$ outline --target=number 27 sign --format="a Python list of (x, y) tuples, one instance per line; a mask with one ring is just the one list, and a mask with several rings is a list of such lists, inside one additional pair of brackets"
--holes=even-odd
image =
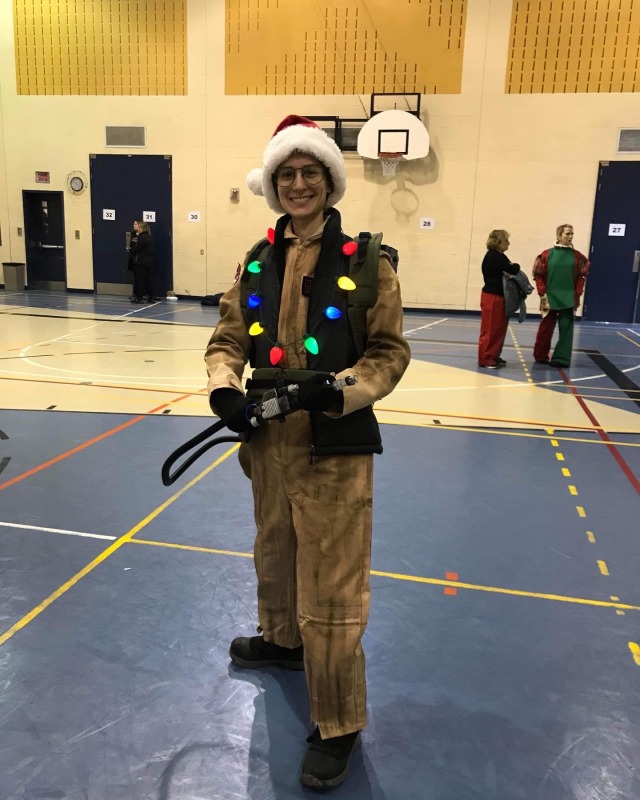
[(625, 235), (626, 224), (609, 224), (609, 231), (608, 236), (620, 236), (624, 237)]

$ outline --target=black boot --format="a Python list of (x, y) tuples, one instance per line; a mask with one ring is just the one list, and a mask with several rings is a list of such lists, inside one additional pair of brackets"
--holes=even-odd
[(317, 727), (312, 735), (306, 741), (311, 743), (302, 765), (300, 776), (300, 782), (305, 786), (319, 790), (329, 790), (338, 786), (346, 779), (351, 755), (361, 744), (360, 731), (322, 740)]
[(304, 670), (303, 645), (292, 649), (282, 647), (264, 640), (262, 636), (248, 637), (238, 637), (232, 641), (229, 653), (233, 662), (242, 667), (252, 669), (275, 665), (294, 670)]

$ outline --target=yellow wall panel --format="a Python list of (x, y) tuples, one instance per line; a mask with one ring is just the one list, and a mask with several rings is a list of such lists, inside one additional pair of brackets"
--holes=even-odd
[(230, 95), (259, 94), (265, 95), (298, 93), (303, 83), (306, 94), (353, 94), (389, 91), (432, 93), (459, 93), (461, 89), (463, 42), (467, 3), (463, 0), (418, 3), (406, 0), (320, 0), (312, 3), (290, 0), (226, 0), (226, 34), (225, 92)]
[(14, 0), (14, 16), (16, 64), (16, 81), (18, 94), (123, 94), (127, 95), (152, 94), (186, 94), (186, 0), (101, 0), (95, 3), (77, 2), (70, 0)]
[(601, 2), (594, 0), (513, 0), (509, 53), (505, 84), (506, 93), (622, 92), (636, 91), (640, 81), (640, 70), (638, 59), (640, 52), (640, 0), (624, 0)]

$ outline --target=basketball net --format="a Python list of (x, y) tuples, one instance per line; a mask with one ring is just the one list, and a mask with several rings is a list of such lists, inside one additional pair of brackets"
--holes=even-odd
[(382, 152), (377, 154), (382, 166), (382, 172), (383, 176), (392, 176), (396, 174), (397, 167), (402, 157), (401, 153)]

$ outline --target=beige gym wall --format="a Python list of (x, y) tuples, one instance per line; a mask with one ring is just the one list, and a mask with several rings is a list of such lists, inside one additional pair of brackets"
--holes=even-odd
[[(481, 282), (479, 271), (487, 233), (494, 227), (507, 228), (513, 238), (509, 255), (528, 269), (538, 251), (550, 243), (556, 224), (570, 220), (576, 227), (576, 246), (584, 250), (588, 247), (599, 160), (615, 159), (618, 128), (640, 126), (640, 102), (633, 92), (507, 94), (507, 66), (513, 62), (511, 43), (512, 0), (473, 0), (467, 3), (461, 93), (423, 95), (424, 120), (431, 135), (432, 152), (426, 161), (401, 164), (396, 178), (382, 178), (379, 165), (347, 154), (348, 190), (340, 206), (345, 231), (383, 230), (387, 241), (399, 249), (404, 302), (407, 306), (448, 309), (478, 309)], [(39, 188), (34, 182), (35, 170), (51, 171), (51, 189), (65, 191), (68, 287), (88, 290), (93, 287), (89, 192), (74, 198), (66, 189), (66, 176), (75, 169), (89, 174), (89, 153), (127, 152), (104, 148), (104, 125), (146, 125), (149, 142), (145, 154), (169, 154), (173, 156), (174, 286), (178, 294), (203, 295), (230, 287), (237, 262), (275, 220), (263, 199), (252, 196), (243, 181), (248, 170), (259, 165), (263, 148), (276, 125), (288, 112), (363, 118), (369, 105), (369, 95), (226, 95), (225, 70), (226, 21), (224, 0), (187, 0), (187, 90), (185, 96), (95, 96), (21, 95), (17, 93), (12, 0), (0, 0), (0, 149), (0, 190), (1, 260), (24, 260), (24, 239), (16, 237), (22, 223), (22, 190)], [(201, 210), (201, 224), (187, 224), (187, 210)], [(434, 230), (419, 230), (419, 217), (434, 217)], [(240, 187), (240, 203), (230, 202), (229, 189)], [(395, 2), (393, 7), (400, 16), (403, 3)], [(258, 7), (260, 0), (251, 0), (247, 7)]]

